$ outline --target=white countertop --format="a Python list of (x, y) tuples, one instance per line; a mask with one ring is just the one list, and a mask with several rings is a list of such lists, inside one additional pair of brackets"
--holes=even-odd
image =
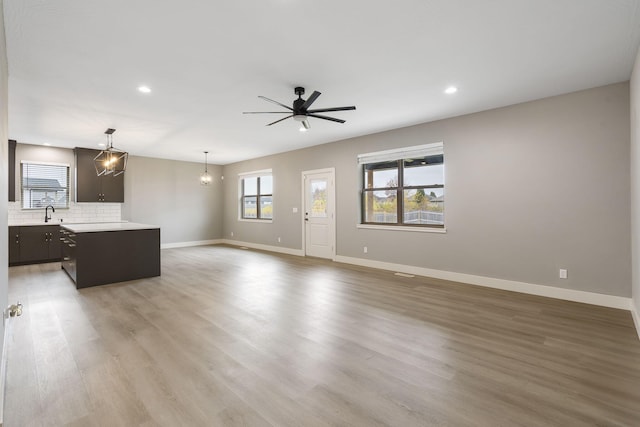
[(159, 226), (138, 223), (126, 222), (114, 222), (112, 223), (90, 223), (68, 224), (66, 223), (60, 224), (61, 227), (75, 233), (95, 232), (114, 231), (140, 230), (143, 229), (159, 229)]
[(80, 224), (87, 225), (105, 224), (107, 223), (111, 224), (120, 222), (125, 223), (128, 221), (120, 221), (98, 222), (88, 222), (84, 223), (76, 222), (61, 222), (58, 220), (51, 220), (45, 223), (42, 219), (42, 221), (26, 221), (10, 222), (7, 226), (26, 226), (55, 226), (78, 225)]
[(9, 223), (8, 226), (12, 227), (13, 226), (19, 226), (17, 227), (24, 226), (22, 227), (31, 226), (57, 226), (62, 224), (60, 222), (56, 222), (50, 221), (46, 223), (43, 221), (37, 222), (33, 221), (31, 222), (30, 222)]

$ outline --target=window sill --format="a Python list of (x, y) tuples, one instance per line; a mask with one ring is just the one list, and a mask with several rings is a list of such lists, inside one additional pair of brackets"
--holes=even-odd
[[(25, 208), (21, 207), (20, 210), (23, 211), (31, 211), (29, 212), (38, 211), (43, 211), (46, 209), (44, 208)], [(71, 208), (67, 207), (55, 207), (56, 210), (68, 210)]]
[(434, 233), (446, 234), (446, 228), (424, 227), (397, 226), (390, 226), (367, 224), (358, 224), (356, 228), (363, 229), (371, 229), (393, 231), (411, 232)]
[(241, 222), (261, 223), (271, 223), (274, 221), (271, 219), (250, 219), (238, 218), (238, 221)]

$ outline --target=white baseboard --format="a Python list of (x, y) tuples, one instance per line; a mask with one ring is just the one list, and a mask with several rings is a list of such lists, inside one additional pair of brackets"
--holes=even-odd
[[(508, 280), (425, 268), (343, 256), (337, 256), (335, 261), (344, 263), (380, 269), (447, 280), (465, 283), (480, 286), (553, 298), (613, 308), (628, 310), (632, 310), (632, 302), (631, 298), (622, 297), (589, 292), (567, 289)], [(637, 322), (635, 327), (640, 331)]]
[(169, 243), (161, 244), (161, 249), (181, 248), (184, 247), (202, 246), (218, 244), (223, 243), (222, 239), (215, 239), (213, 240), (191, 241), (187, 242), (183, 242)]
[[(619, 309), (630, 310), (634, 319), (636, 328), (640, 338), (640, 316), (635, 309), (631, 298), (555, 287), (483, 276), (474, 275), (385, 262), (337, 255), (334, 261), (343, 263), (397, 272), (441, 279), (498, 289), (595, 305)], [(304, 250), (226, 239), (217, 239), (201, 241), (172, 243), (160, 245), (162, 249), (221, 244), (225, 244), (297, 256), (304, 256)]]
[(223, 239), (219, 242), (226, 244), (240, 247), (244, 247), (261, 250), (280, 253), (285, 254), (299, 256), (304, 256), (304, 253), (302, 249), (295, 249), (268, 245), (245, 242), (227, 239)]
[(640, 314), (637, 309), (635, 304), (634, 304), (632, 300), (631, 312), (634, 322), (638, 337), (640, 340)]

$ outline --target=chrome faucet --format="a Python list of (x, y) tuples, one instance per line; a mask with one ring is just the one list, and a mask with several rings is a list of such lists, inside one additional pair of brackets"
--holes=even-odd
[(55, 214), (55, 208), (51, 205), (47, 205), (45, 209), (45, 217), (44, 222), (47, 223), (50, 219), (51, 221), (51, 217), (48, 213), (48, 209), (51, 208), (53, 214), (54, 212)]

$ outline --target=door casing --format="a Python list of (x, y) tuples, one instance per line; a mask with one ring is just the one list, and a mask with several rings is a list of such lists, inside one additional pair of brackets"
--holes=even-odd
[(302, 171), (301, 176), (301, 180), (302, 196), (301, 200), (302, 210), (301, 218), (302, 234), (302, 248), (305, 256), (311, 256), (307, 254), (307, 238), (306, 233), (307, 233), (305, 217), (307, 202), (306, 198), (307, 194), (306, 181), (308, 176), (316, 174), (329, 174), (329, 181), (328, 204), (332, 207), (328, 211), (330, 221), (329, 222), (329, 237), (331, 245), (330, 257), (327, 259), (335, 260), (336, 254), (336, 214), (335, 175), (335, 167), (319, 169), (314, 170)]

